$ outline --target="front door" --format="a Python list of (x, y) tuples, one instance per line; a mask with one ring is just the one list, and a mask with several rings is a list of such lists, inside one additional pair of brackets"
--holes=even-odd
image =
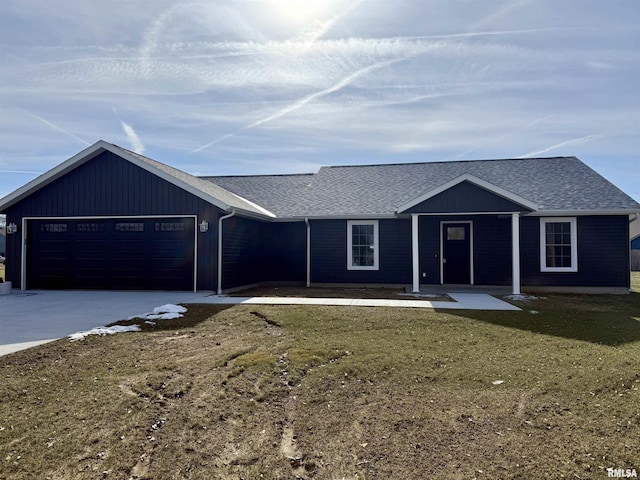
[(442, 223), (442, 258), (443, 280), (444, 284), (471, 284), (471, 223)]

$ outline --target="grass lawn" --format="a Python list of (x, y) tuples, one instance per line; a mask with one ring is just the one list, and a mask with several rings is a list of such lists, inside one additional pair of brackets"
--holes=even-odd
[(606, 468), (640, 468), (640, 292), (624, 296), (557, 296), (517, 303), (523, 312), (432, 311), (399, 309), (289, 306), (190, 306), (185, 319), (167, 321), (139, 332), (70, 342), (66, 339), (0, 358), (0, 477), (4, 479), (129, 479), (418, 479), (484, 479), (607, 478)]

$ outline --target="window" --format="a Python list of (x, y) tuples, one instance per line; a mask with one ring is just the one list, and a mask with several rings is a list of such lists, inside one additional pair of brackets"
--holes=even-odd
[(465, 240), (465, 227), (447, 227), (447, 240)]
[(378, 226), (378, 221), (347, 221), (347, 266), (348, 270), (379, 270), (379, 257)]
[(540, 244), (541, 272), (577, 272), (577, 221), (575, 217), (558, 217), (556, 218), (543, 218), (540, 222)]
[(45, 223), (40, 226), (41, 232), (54, 233), (65, 233), (68, 231), (68, 227), (67, 223)]
[(185, 230), (185, 225), (181, 222), (155, 222), (155, 232), (181, 232)]
[(105, 228), (104, 223), (77, 223), (76, 228), (77, 232), (86, 233), (104, 232)]
[(118, 232), (144, 232), (144, 223), (124, 222), (119, 223), (115, 223), (114, 229)]

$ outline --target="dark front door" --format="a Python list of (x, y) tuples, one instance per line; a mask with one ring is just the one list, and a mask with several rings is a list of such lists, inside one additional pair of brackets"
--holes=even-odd
[(470, 223), (445, 223), (442, 228), (443, 236), (442, 240), (443, 250), (443, 280), (445, 284), (471, 284), (471, 248), (470, 227)]

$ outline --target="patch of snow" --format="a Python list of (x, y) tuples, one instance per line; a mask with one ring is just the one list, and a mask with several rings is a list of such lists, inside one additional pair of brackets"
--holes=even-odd
[(187, 308), (178, 305), (170, 304), (166, 304), (159, 307), (154, 308), (153, 312), (146, 313), (134, 316), (129, 318), (129, 320), (135, 319), (156, 320), (168, 320), (175, 319), (183, 317), (183, 313), (187, 312)]
[(491, 383), (494, 385), (499, 385), (505, 382), (502, 380), (496, 380)]
[(530, 312), (528, 313), (532, 314), (536, 315), (534, 314), (539, 314), (539, 311), (534, 310), (530, 310)]
[(103, 336), (126, 332), (134, 332), (141, 331), (141, 328), (137, 325), (121, 326), (123, 325), (116, 325), (111, 327), (99, 326), (87, 331), (74, 333), (67, 336), (72, 341), (83, 340), (86, 336), (93, 335), (99, 335)]
[(152, 326), (155, 326), (156, 324), (157, 323), (152, 321), (146, 320), (145, 319), (145, 324)]
[(144, 318), (151, 320), (167, 320), (179, 318), (183, 317), (184, 316), (180, 313), (174, 312), (170, 312), (168, 313), (150, 314), (146, 314)]
[(407, 296), (419, 298), (440, 298), (444, 296), (442, 295), (435, 294), (421, 293), (397, 293), (397, 295), (403, 296)]
[(166, 304), (159, 307), (154, 308), (153, 312), (154, 314), (171, 313), (186, 313), (188, 309), (184, 307), (179, 305), (170, 304)]

